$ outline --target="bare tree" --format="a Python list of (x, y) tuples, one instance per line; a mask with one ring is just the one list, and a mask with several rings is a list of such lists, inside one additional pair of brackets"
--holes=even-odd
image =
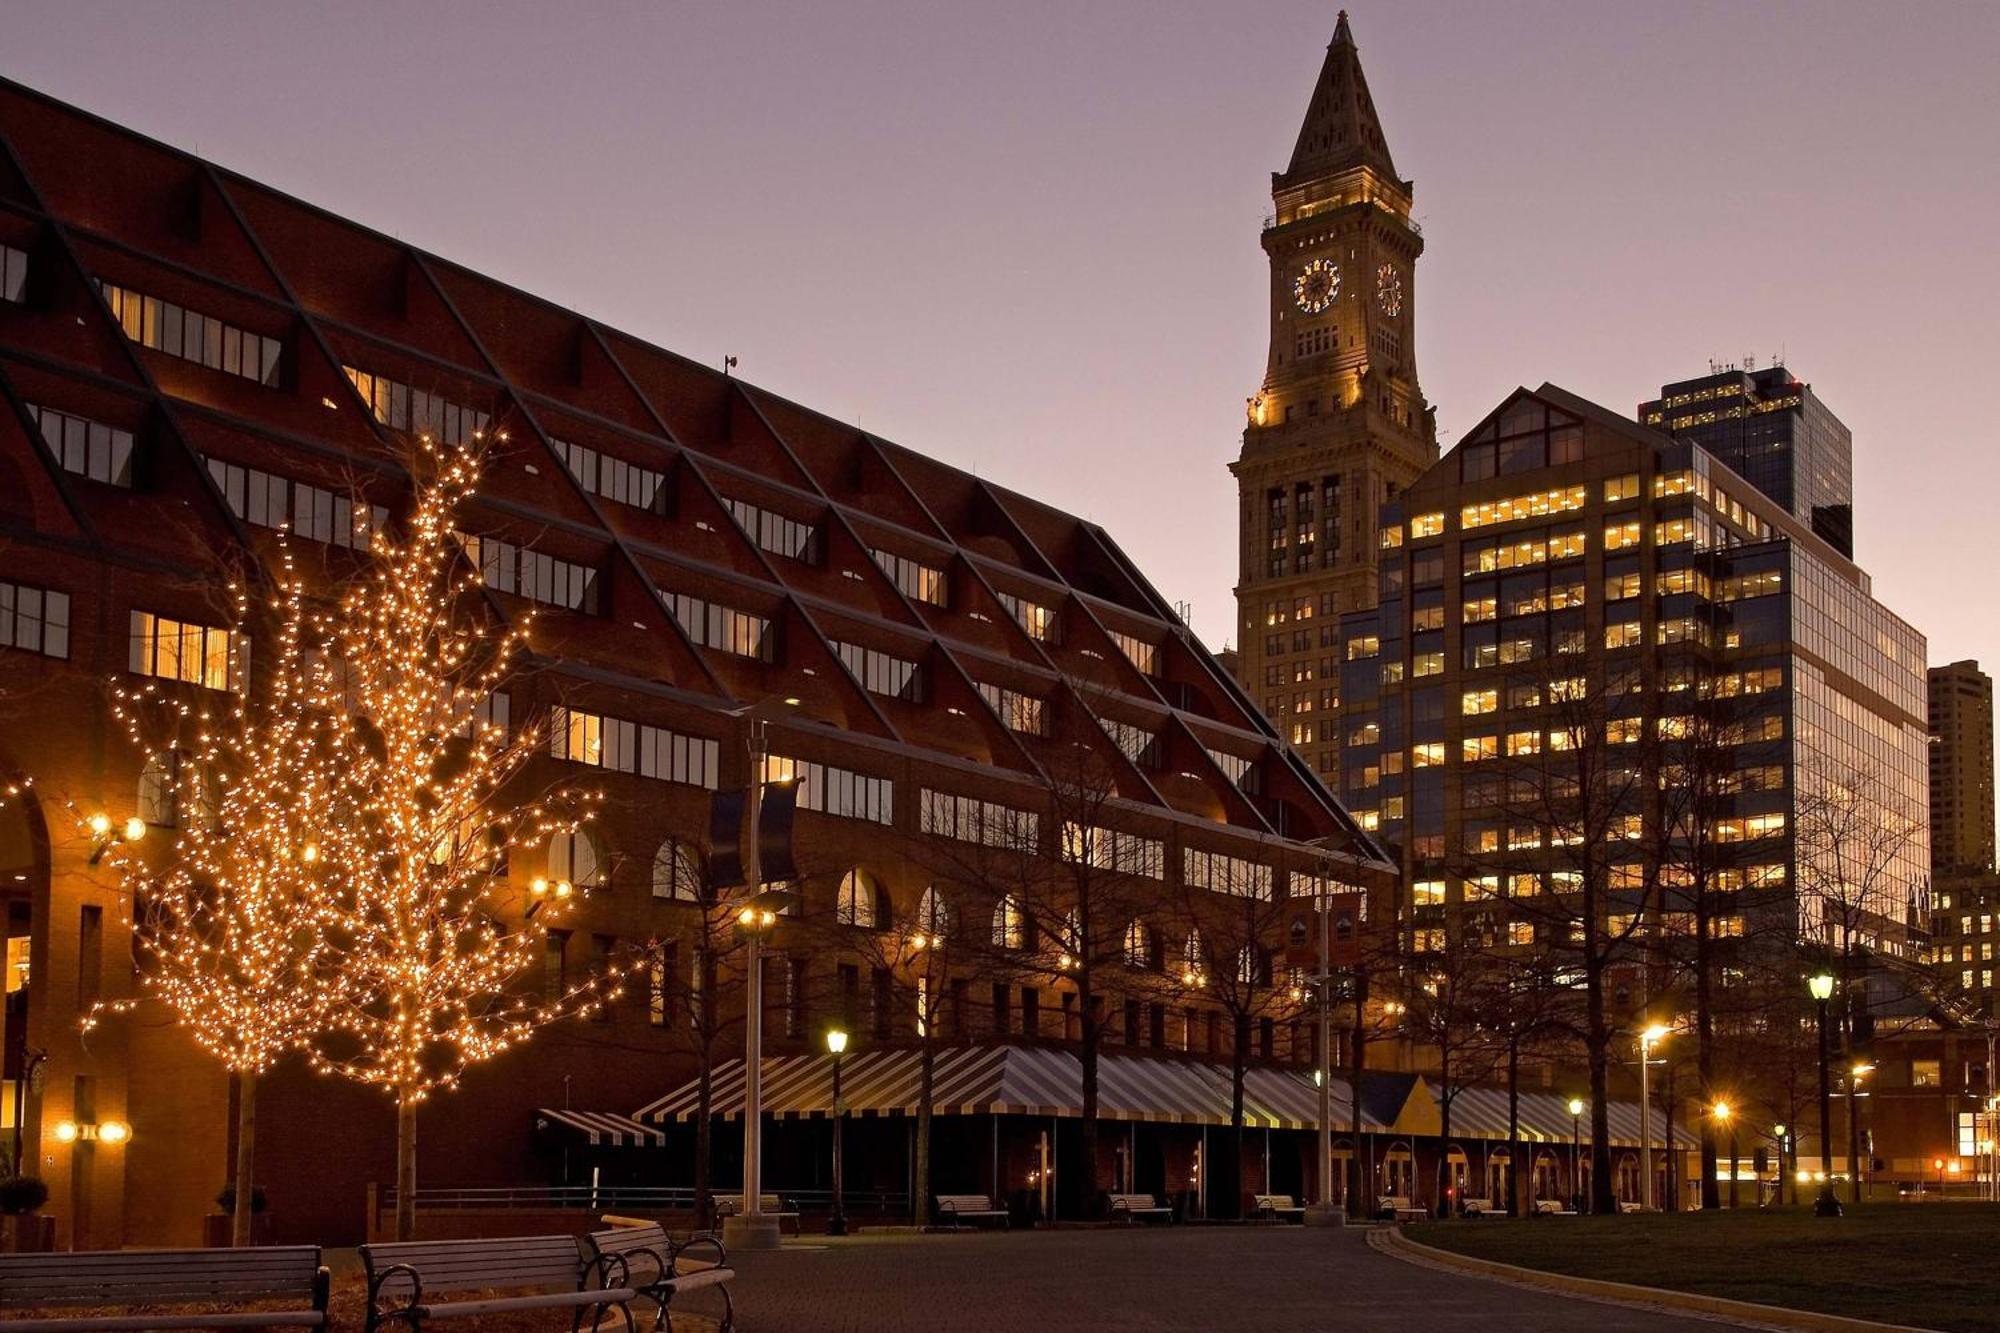
[[(1247, 1071), (1253, 1045), (1265, 1025), (1296, 1016), (1308, 1006), (1307, 980), (1302, 972), (1281, 968), (1273, 946), (1285, 938), (1286, 920), (1296, 904), (1275, 892), (1274, 877), (1224, 873), (1206, 886), (1184, 881), (1174, 903), (1174, 916), (1183, 956), (1160, 969), (1170, 991), (1185, 999), (1203, 1001), (1216, 1007), (1229, 1021), (1232, 1152), (1235, 1180), (1242, 1181), (1245, 1149), (1244, 1112)], [(1151, 952), (1159, 947), (1144, 934), (1144, 923), (1134, 918), (1123, 945), (1125, 962), (1136, 969), (1155, 966)]]

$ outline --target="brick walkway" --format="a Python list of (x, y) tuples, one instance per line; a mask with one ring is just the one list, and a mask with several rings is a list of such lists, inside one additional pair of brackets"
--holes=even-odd
[(1505, 1333), (1713, 1333), (1718, 1324), (1549, 1295), (1415, 1266), (1369, 1249), (1362, 1229), (1166, 1227), (942, 1236), (861, 1235), (834, 1242), (816, 1236), (780, 1253), (736, 1253), (738, 1324), (743, 1333), (1049, 1333), (1073, 1330), (1301, 1333), (1343, 1328), (1420, 1328)]

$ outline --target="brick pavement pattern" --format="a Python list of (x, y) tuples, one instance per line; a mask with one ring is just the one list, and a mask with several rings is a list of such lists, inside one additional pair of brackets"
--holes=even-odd
[(1712, 1333), (1716, 1322), (1561, 1297), (1413, 1265), (1371, 1250), (1361, 1228), (1323, 1231), (1292, 1227), (1156, 1227), (1150, 1228), (918, 1236), (866, 1233), (836, 1241), (812, 1236), (786, 1251), (735, 1254), (738, 1328), (747, 1333), (1068, 1333), (1072, 1330), (1114, 1331), (1237, 1330), (1282, 1333), (1360, 1328), (1476, 1329), (1485, 1333)]

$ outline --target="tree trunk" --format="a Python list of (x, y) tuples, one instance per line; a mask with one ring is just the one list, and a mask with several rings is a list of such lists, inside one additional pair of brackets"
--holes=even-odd
[(1508, 1170), (1509, 1194), (1508, 1211), (1516, 1217), (1532, 1216), (1532, 1210), (1528, 1205), (1529, 1189), (1534, 1173), (1532, 1164), (1524, 1171), (1522, 1157), (1523, 1147), (1519, 1130), (1519, 1042), (1516, 1036), (1509, 1044), (1507, 1070), (1508, 1098), (1508, 1139), (1509, 1163)]
[(1099, 1051), (1101, 1039), (1100, 1025), (1089, 988), (1088, 973), (1080, 977), (1079, 998), (1083, 1037), (1080, 1048), (1081, 1101), (1080, 1114), (1080, 1135), (1084, 1164), (1083, 1176), (1084, 1186), (1083, 1211), (1085, 1216), (1096, 1217), (1105, 1188), (1101, 1180), (1098, 1156), (1099, 1130)]
[(1366, 1030), (1365, 1009), (1370, 981), (1366, 969), (1357, 969), (1354, 990), (1354, 1018), (1349, 1062), (1351, 1147), (1349, 1161), (1348, 1214), (1358, 1220), (1365, 1219), (1370, 1211), (1365, 1199), (1369, 1183), (1365, 1174), (1367, 1169), (1362, 1150), (1363, 1113), (1362, 1108), (1362, 1085), (1366, 1070)]
[(417, 1103), (412, 1089), (399, 1089), (397, 1108), (397, 1186), (395, 1228), (397, 1241), (414, 1241), (416, 1225)]
[(713, 1063), (706, 1047), (699, 1065), (697, 1107), (695, 1122), (694, 1200), (695, 1230), (708, 1230), (713, 1224), (712, 1140), (713, 1136), (712, 1102), (713, 1090)]
[(1601, 965), (1586, 965), (1587, 1017), (1586, 1041), (1591, 1099), (1592, 1144), (1591, 1212), (1601, 1214), (1615, 1214), (1617, 1210), (1613, 1185), (1608, 1113), (1608, 1052), (1610, 1037), (1605, 1011)]
[[(1247, 1065), (1246, 1045), (1248, 1033), (1247, 1022), (1239, 1031), (1239, 1037), (1232, 1056), (1231, 1085), (1231, 1121), (1234, 1144), (1234, 1198), (1226, 1202), (1228, 1209), (1223, 1216), (1241, 1217), (1246, 1174), (1244, 1106)], [(1263, 1188), (1268, 1194), (1270, 1188), (1267, 1180)]]
[(1439, 1081), (1440, 1085), (1440, 1142), (1434, 1181), (1433, 1215), (1443, 1217), (1450, 1216), (1447, 1182), (1450, 1177), (1451, 1110), (1455, 1095), (1451, 1082), (1448, 1042), (1440, 1053)]
[[(1695, 1010), (1697, 1045), (1697, 1079), (1701, 1113), (1700, 1151), (1701, 1167), (1700, 1207), (1704, 1210), (1716, 1210), (1721, 1204), (1717, 1173), (1718, 1160), (1715, 1119), (1715, 1061), (1711, 980), (1712, 948), (1708, 940), (1709, 924), (1705, 914), (1698, 914), (1696, 925)], [(1669, 1132), (1668, 1143), (1671, 1154), (1671, 1136)]]
[(253, 1244), (254, 1144), (256, 1117), (256, 1094), (258, 1078), (254, 1072), (245, 1071), (238, 1074), (237, 1139), (234, 1172), (234, 1187), (231, 1245), (240, 1249)]
[[(931, 1186), (931, 1139), (933, 1108), (935, 1051), (934, 1042), (927, 1036), (920, 1046), (920, 1083), (915, 1125), (916, 1137), (912, 1213), (914, 1225), (921, 1229), (930, 1224)], [(997, 1180), (995, 1186), (996, 1197), (1001, 1192)]]

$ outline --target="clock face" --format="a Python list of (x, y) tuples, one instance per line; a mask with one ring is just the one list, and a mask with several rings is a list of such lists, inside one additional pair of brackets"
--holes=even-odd
[(1308, 314), (1318, 314), (1329, 308), (1338, 296), (1340, 287), (1340, 274), (1337, 264), (1322, 258), (1310, 261), (1295, 279), (1294, 288), (1295, 301), (1301, 310)]
[(1399, 315), (1403, 307), (1404, 294), (1401, 275), (1392, 263), (1382, 263), (1377, 272), (1377, 289), (1378, 301), (1383, 312), (1392, 318)]

